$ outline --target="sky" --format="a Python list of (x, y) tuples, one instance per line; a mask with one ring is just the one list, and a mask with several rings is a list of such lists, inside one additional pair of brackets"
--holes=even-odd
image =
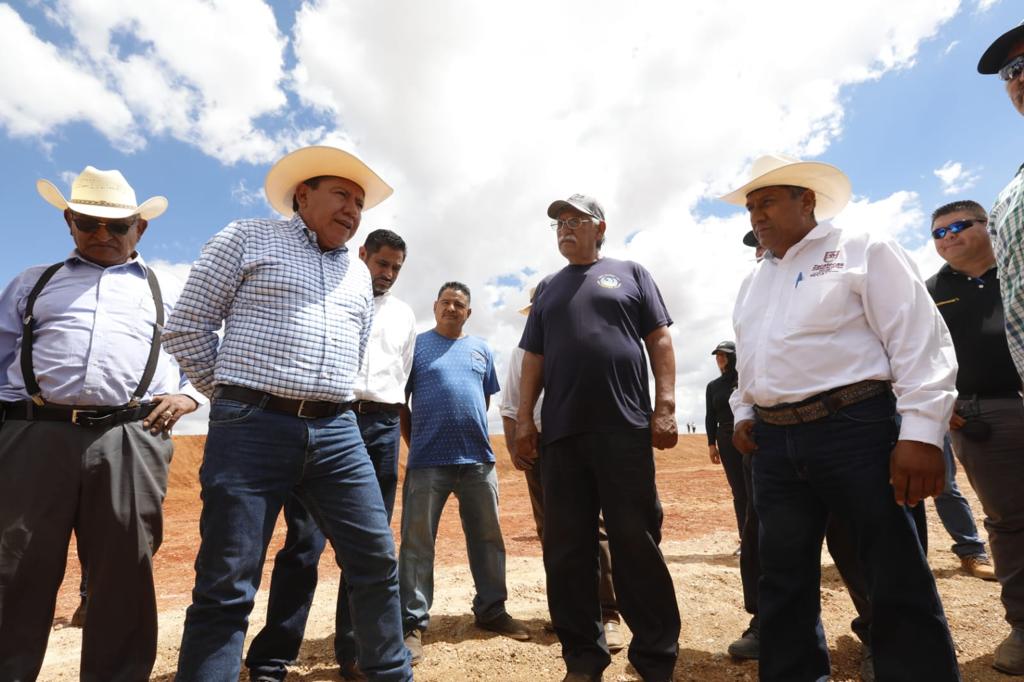
[[(993, 39), (1024, 19), (1018, 4), (1004, 0), (783, 0), (773, 3), (740, 0), (621, 3), (602, 0), (491, 2), (393, 0), (23, 0), (0, 4), (0, 31), (6, 42), (0, 65), (0, 192), (4, 205), (0, 277), (6, 283), (27, 266), (64, 259), (73, 245), (58, 211), (37, 196), (35, 180), (49, 178), (65, 191), (85, 165), (122, 170), (141, 201), (156, 194), (169, 197), (169, 211), (151, 224), (138, 248), (149, 263), (184, 280), (205, 241), (234, 218), (274, 216), (262, 193), (264, 175), (276, 158), (307, 144), (332, 144), (356, 153), (396, 189), (393, 197), (365, 214), (355, 241), (379, 226), (394, 229), (408, 242), (407, 262), (393, 292), (414, 307), (421, 330), (433, 326), (431, 304), (442, 281), (463, 280), (473, 291), (473, 314), (465, 330), (491, 343), (502, 379), (510, 350), (518, 343), (529, 286), (564, 265), (545, 211), (549, 202), (579, 192), (599, 198), (609, 225), (603, 255), (637, 261), (651, 271), (667, 302), (677, 362), (677, 418), (703, 426), (705, 386), (717, 373), (710, 349), (731, 335), (731, 309), (740, 281), (753, 265), (753, 254), (740, 241), (750, 225), (744, 212), (715, 198), (743, 183), (753, 158), (775, 151), (838, 165), (851, 177), (855, 198), (834, 222), (843, 228), (889, 234), (913, 254), (925, 278), (941, 265), (928, 239), (929, 213), (942, 203), (971, 197), (987, 207), (1020, 164), (1023, 127), (997, 77), (976, 74), (977, 58)], [(202, 432), (201, 413), (177, 431)]]

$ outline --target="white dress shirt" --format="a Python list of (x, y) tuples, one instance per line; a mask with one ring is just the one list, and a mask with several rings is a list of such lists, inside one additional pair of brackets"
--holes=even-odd
[(896, 242), (868, 234), (848, 234), (826, 222), (818, 225), (780, 259), (768, 253), (741, 285), (733, 315), (736, 340), (739, 384), (730, 401), (736, 422), (754, 418), (753, 405), (766, 407), (803, 400), (818, 393), (865, 380), (891, 381), (902, 420), (900, 439), (924, 442), (941, 447), (955, 399), (956, 356), (950, 335), (913, 262)]
[(391, 404), (405, 404), (405, 388), (412, 366), (416, 334), (414, 313), (408, 305), (388, 292), (373, 298), (375, 311), (369, 339), (359, 371), (356, 377), (354, 390), (356, 399)]
[[(506, 381), (503, 386), (500, 408), (501, 417), (507, 417), (513, 420), (517, 420), (520, 397), (520, 390), (522, 363), (526, 351), (517, 346), (513, 350), (510, 358)], [(537, 431), (542, 432), (541, 412), (543, 399), (543, 391), (537, 400), (534, 410), (534, 420)]]

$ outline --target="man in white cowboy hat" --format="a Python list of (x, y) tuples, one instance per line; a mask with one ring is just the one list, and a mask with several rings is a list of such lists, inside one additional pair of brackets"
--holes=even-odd
[[(522, 362), (525, 351), (517, 345), (511, 352), (500, 407), (505, 441), (513, 466), (524, 472), (538, 539), (543, 541), (544, 516), (544, 502), (540, 462), (519, 458), (516, 449), (516, 431), (517, 417), (520, 400), (520, 389)], [(625, 647), (624, 637), (619, 627), (621, 620), (616, 601), (611, 569), (611, 558), (607, 535), (602, 518), (599, 522), (599, 563), (600, 571), (599, 596), (606, 641), (610, 653), (617, 653)], [(539, 433), (543, 432), (541, 415), (543, 399), (542, 393), (534, 409), (534, 423)], [(536, 287), (531, 287), (529, 294), (529, 303), (518, 311), (524, 316), (528, 315), (531, 309)]]
[[(231, 223), (207, 243), (186, 284), (178, 307), (168, 322), (165, 342), (195, 386), (213, 400), (201, 477), (203, 503), (193, 602), (187, 612), (178, 665), (179, 680), (237, 679), (247, 623), (274, 524), (285, 502), (295, 494), (331, 543), (347, 580), (360, 666), (371, 680), (409, 680), (411, 669), (401, 627), (395, 549), (380, 488), (353, 410), (355, 378), (368, 342), (374, 310), (371, 276), (365, 264), (345, 247), (359, 227), (362, 213), (387, 198), (393, 190), (357, 157), (336, 148), (313, 145), (284, 156), (269, 171), (265, 185), (268, 201), (286, 220), (241, 220)], [(216, 335), (223, 323), (223, 341)]]
[(760, 522), (760, 676), (762, 680), (817, 680), (829, 677), (829, 656), (820, 619), (820, 549), (829, 514), (852, 529), (866, 576), (872, 611), (870, 642), (878, 679), (958, 680), (959, 672), (945, 616), (908, 507), (942, 491), (944, 483), (943, 440), (955, 395), (956, 360), (950, 336), (911, 260), (894, 241), (869, 234), (851, 234), (827, 222), (850, 200), (848, 177), (832, 165), (768, 155), (754, 162), (752, 180), (722, 199), (747, 208), (753, 229), (766, 254), (741, 286), (734, 311), (739, 385), (732, 398), (737, 448), (752, 453), (755, 506)]
[(172, 448), (169, 431), (181, 416), (193, 411), (203, 398), (191, 388), (171, 356), (160, 350), (162, 324), (177, 300), (177, 289), (158, 279), (135, 249), (150, 221), (165, 212), (167, 199), (156, 196), (138, 205), (132, 188), (118, 170), (102, 171), (89, 166), (73, 181), (69, 200), (50, 181), (38, 180), (37, 189), (45, 200), (62, 211), (76, 247), (68, 258), (51, 266), (34, 266), (16, 277), (0, 295), (0, 407), (4, 416), (0, 434), (0, 680), (35, 680), (43, 660), (57, 595), (63, 577), (72, 529), (89, 576), (80, 669), (82, 680), (147, 680), (156, 656), (157, 618), (152, 559), (162, 540), (162, 506)]
[[(1004, 310), (1007, 338), (1017, 371), (1024, 379), (1024, 165), (1021, 165), (1013, 178), (1000, 193), (989, 215), (989, 229), (992, 233)], [(1011, 102), (1020, 114), (1024, 116), (1024, 21), (994, 40), (982, 55), (977, 66), (978, 72), (985, 75), (999, 74)]]

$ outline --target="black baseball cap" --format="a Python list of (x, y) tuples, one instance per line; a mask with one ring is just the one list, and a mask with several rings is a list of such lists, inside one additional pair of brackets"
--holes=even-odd
[(978, 72), (986, 75), (997, 74), (1005, 64), (1008, 51), (1016, 44), (1024, 39), (1024, 21), (1022, 23), (998, 37), (985, 51), (979, 61), (977, 68)]
[(759, 246), (759, 242), (753, 230), (749, 230), (744, 236), (742, 241), (745, 246), (751, 247), (755, 247)]
[(715, 348), (710, 355), (714, 355), (720, 352), (731, 354), (736, 354), (736, 347), (734, 341), (721, 341)]

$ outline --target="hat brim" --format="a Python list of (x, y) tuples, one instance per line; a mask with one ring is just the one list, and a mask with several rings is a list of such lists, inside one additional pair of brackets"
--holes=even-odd
[(1024, 40), (1024, 24), (1021, 24), (1001, 35), (988, 47), (979, 60), (976, 70), (981, 74), (988, 75), (997, 74), (1005, 63), (1008, 51), (1017, 43)]
[(340, 149), (326, 146), (310, 146), (292, 152), (275, 163), (265, 178), (265, 194), (271, 206), (285, 217), (291, 217), (293, 213), (292, 202), (296, 187), (305, 180), (320, 176), (333, 176), (347, 179), (359, 185), (364, 191), (363, 210), (369, 210), (393, 194), (392, 188), (358, 158)]
[(851, 185), (847, 176), (833, 165), (817, 162), (796, 162), (774, 169), (755, 178), (741, 187), (719, 198), (725, 202), (745, 207), (747, 195), (756, 190), (774, 186), (795, 186), (814, 190), (816, 197), (815, 217), (820, 220), (830, 219), (839, 213), (848, 203), (852, 195)]
[(37, 191), (43, 199), (59, 210), (63, 211), (70, 208), (74, 212), (99, 218), (118, 219), (126, 218), (137, 214), (143, 219), (148, 221), (157, 218), (165, 212), (168, 206), (168, 200), (162, 196), (152, 197), (134, 208), (68, 201), (53, 183), (44, 179), (39, 179), (36, 184)]
[(531, 303), (518, 310), (519, 314), (526, 316), (528, 316), (532, 308), (532, 303)]
[(715, 348), (711, 353), (712, 357), (720, 353), (730, 354), (735, 355), (735, 351), (723, 348)]
[(594, 218), (601, 219), (594, 215), (589, 209), (584, 206), (575, 204), (570, 201), (562, 200), (557, 200), (550, 204), (547, 210), (547, 214), (549, 218), (556, 219), (560, 213), (566, 210), (573, 210)]

